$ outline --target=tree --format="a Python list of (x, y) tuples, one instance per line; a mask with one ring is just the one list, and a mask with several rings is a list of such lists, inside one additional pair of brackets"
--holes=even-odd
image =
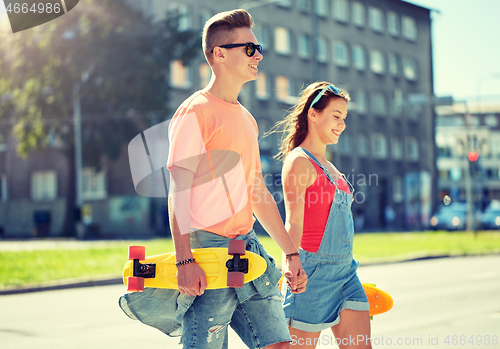
[[(11, 35), (0, 57), (0, 125), (11, 124), (13, 132), (18, 141), (17, 153), (26, 158), (29, 152), (47, 147), (49, 135), (58, 139), (68, 160), (69, 168), (74, 172), (74, 161), (73, 102), (77, 91), (82, 107), (82, 131), (85, 147), (83, 154), (83, 165), (100, 168), (104, 156), (111, 160), (117, 159), (123, 146), (139, 132), (157, 122), (168, 113), (167, 105), (169, 94), (168, 80), (171, 61), (179, 59), (186, 63), (195, 57), (200, 47), (200, 36), (190, 31), (177, 31), (179, 17), (172, 16), (157, 22), (118, 0), (89, 0), (78, 4), (72, 11), (45, 25)], [(68, 191), (65, 231), (74, 234), (75, 174), (71, 172)]]

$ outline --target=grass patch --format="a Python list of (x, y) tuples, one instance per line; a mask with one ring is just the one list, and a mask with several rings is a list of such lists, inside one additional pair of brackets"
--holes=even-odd
[[(119, 276), (127, 259), (129, 245), (137, 244), (146, 246), (146, 255), (153, 255), (173, 251), (173, 245), (171, 239), (158, 239), (143, 241), (107, 241), (95, 246), (83, 248), (30, 251), (0, 252), (0, 287), (14, 287), (29, 284), (34, 284), (57, 280), (84, 277), (92, 278), (107, 275)], [(418, 257), (445, 255), (475, 255), (500, 253), (500, 231), (482, 232), (476, 236), (472, 233), (460, 232), (373, 233), (367, 234), (356, 234), (354, 238), (354, 257), (362, 263), (399, 260)], [(269, 236), (258, 236), (267, 251), (281, 264), (281, 251), (277, 245)]]
[(0, 287), (9, 287), (40, 283), (57, 280), (86, 277), (90, 278), (108, 275), (119, 276), (128, 257), (128, 246), (136, 244), (146, 246), (146, 251), (149, 256), (173, 250), (173, 243), (169, 238), (143, 241), (131, 241), (103, 242), (102, 246), (85, 248), (40, 250), (28, 251), (0, 252)]
[(394, 233), (376, 234), (357, 234), (354, 238), (354, 256), (361, 264), (387, 260), (385, 261), (399, 260), (420, 257), (442, 256), (477, 255), (500, 253), (500, 232), (496, 231), (492, 232), (481, 232), (477, 235), (467, 232), (452, 232), (438, 231), (436, 232)]

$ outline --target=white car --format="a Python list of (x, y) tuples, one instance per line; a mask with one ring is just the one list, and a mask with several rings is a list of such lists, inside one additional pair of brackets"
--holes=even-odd
[(449, 205), (440, 207), (435, 215), (431, 218), (430, 223), (431, 229), (438, 230), (465, 230), (466, 226), (467, 214), (466, 203), (459, 202), (457, 203), (453, 203)]
[(500, 230), (500, 201), (492, 201), (483, 214), (480, 225), (480, 229), (491, 229)]

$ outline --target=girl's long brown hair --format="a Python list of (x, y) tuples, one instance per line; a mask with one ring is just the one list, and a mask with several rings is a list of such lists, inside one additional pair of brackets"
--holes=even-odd
[[(289, 113), (285, 116), (284, 120), (277, 122), (265, 136), (269, 135), (276, 132), (282, 132), (280, 144), (280, 152), (274, 157), (280, 161), (284, 161), (290, 151), (297, 147), (303, 142), (307, 135), (308, 131), (308, 113), (309, 107), (314, 99), (321, 91), (325, 87), (332, 84), (324, 81), (322, 82), (316, 82), (309, 85), (302, 91), (299, 102), (291, 108)], [(342, 91), (342, 97), (335, 94), (328, 89), (321, 98), (313, 106), (314, 110), (322, 111), (327, 107), (331, 99), (336, 98), (343, 98), (349, 103), (350, 99), (349, 95), (346, 91)]]

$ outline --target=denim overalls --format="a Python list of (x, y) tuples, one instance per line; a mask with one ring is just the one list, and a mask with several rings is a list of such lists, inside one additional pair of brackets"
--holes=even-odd
[(354, 231), (351, 207), (354, 189), (350, 183), (344, 178), (350, 189), (350, 194), (338, 189), (338, 185), (325, 167), (320, 164), (315, 157), (306, 150), (297, 147), (295, 151), (301, 151), (307, 155), (309, 159), (319, 165), (330, 182), (334, 183), (336, 187), (322, 241), (316, 253), (299, 249), (301, 263), (308, 277), (307, 289), (304, 293), (292, 294), (289, 287), (284, 284), (282, 291), (284, 298), (284, 312), (290, 327), (309, 332), (316, 332), (334, 326), (340, 322), (339, 312), (345, 309), (361, 311), (369, 311), (369, 306), (365, 293), (356, 274), (358, 262), (353, 259), (352, 248)]

